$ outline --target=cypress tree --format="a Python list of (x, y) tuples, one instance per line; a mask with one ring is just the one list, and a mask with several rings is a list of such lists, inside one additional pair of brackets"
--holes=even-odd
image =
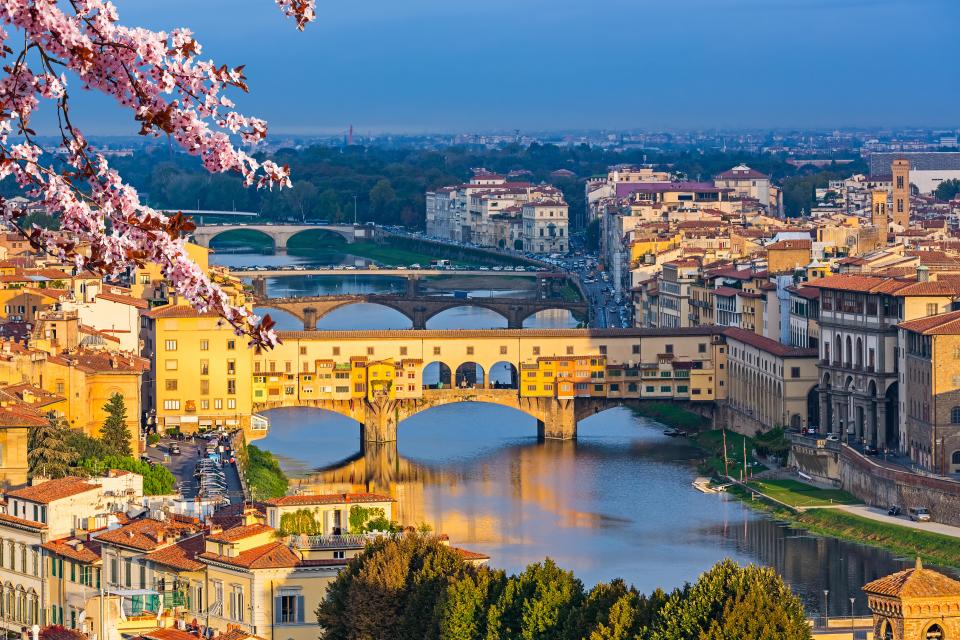
[(109, 455), (115, 455), (121, 457), (132, 457), (131, 436), (126, 424), (127, 413), (123, 397), (119, 394), (113, 394), (103, 408), (107, 415), (101, 430), (101, 439), (105, 452)]

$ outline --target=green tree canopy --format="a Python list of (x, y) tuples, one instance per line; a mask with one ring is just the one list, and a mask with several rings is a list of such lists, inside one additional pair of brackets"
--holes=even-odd
[(31, 478), (42, 478), (55, 479), (67, 476), (76, 460), (76, 453), (68, 447), (69, 428), (64, 420), (51, 413), (46, 423), (31, 428), (28, 434), (28, 470)]
[(132, 457), (131, 436), (126, 422), (127, 418), (127, 413), (123, 396), (119, 394), (113, 394), (103, 408), (107, 415), (101, 430), (100, 438), (106, 454), (121, 457)]
[(939, 184), (934, 192), (934, 194), (937, 200), (943, 202), (947, 202), (951, 200), (959, 194), (960, 194), (960, 179), (949, 179), (943, 181)]

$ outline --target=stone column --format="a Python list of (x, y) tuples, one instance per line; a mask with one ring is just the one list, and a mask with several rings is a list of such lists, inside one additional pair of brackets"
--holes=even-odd
[(395, 442), (397, 438), (397, 427), (399, 418), (396, 401), (377, 401), (373, 402), (365, 401), (364, 406), (364, 418), (362, 428), (364, 441), (378, 443)]
[(316, 330), (317, 316), (317, 309), (312, 307), (308, 307), (303, 309), (303, 318), (304, 330), (309, 331)]
[(877, 439), (873, 444), (878, 447), (887, 448), (889, 441), (889, 434), (887, 433), (886, 414), (886, 404), (885, 399), (874, 399), (874, 417), (876, 425)]

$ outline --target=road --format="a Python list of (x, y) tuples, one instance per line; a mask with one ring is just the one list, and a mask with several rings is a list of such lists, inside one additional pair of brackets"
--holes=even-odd
[(934, 522), (915, 522), (904, 516), (897, 517), (887, 515), (886, 510), (862, 505), (843, 505), (835, 508), (852, 514), (888, 524), (893, 524), (914, 529), (960, 538), (960, 527)]
[(564, 275), (558, 272), (530, 270), (516, 271), (512, 269), (485, 269), (481, 270), (453, 269), (448, 270), (432, 269), (398, 269), (378, 268), (374, 269), (357, 267), (352, 269), (341, 268), (337, 269), (328, 267), (324, 269), (253, 269), (231, 270), (227, 273), (236, 278), (262, 277), (309, 276), (334, 276), (355, 275), (388, 276), (408, 277), (413, 276), (481, 276), (488, 277), (492, 275), (507, 277), (522, 277), (531, 278), (539, 276), (545, 276), (554, 277)]
[[(162, 437), (160, 443), (155, 447), (147, 447), (145, 454), (154, 463), (161, 464), (171, 471), (177, 480), (178, 486), (185, 499), (191, 499), (196, 496), (198, 488), (194, 473), (203, 446), (205, 441), (200, 439), (179, 441), (166, 437)], [(228, 463), (223, 468), (227, 484), (227, 488), (231, 503), (235, 504), (243, 500), (243, 494), (238, 472), (236, 466)], [(176, 443), (180, 446), (181, 454), (169, 456), (169, 462), (164, 461), (172, 443)]]

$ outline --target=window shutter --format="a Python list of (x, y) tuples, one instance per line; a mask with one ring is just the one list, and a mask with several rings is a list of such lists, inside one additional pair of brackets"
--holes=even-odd
[(275, 624), (281, 624), (282, 620), (282, 597), (274, 597), (274, 620)]
[(297, 623), (304, 623), (304, 596), (298, 594), (296, 601), (296, 607)]

